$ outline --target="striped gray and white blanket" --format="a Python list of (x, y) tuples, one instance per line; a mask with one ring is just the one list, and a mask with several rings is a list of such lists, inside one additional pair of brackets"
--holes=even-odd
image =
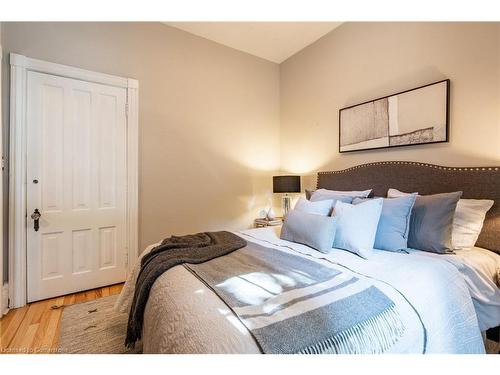
[(273, 251), (254, 243), (249, 243), (246, 247), (219, 258), (199, 264), (185, 264), (184, 266), (200, 279), (219, 296), (249, 330), (264, 353), (339, 353), (343, 354), (374, 353), (383, 353), (393, 346), (403, 334), (405, 329), (394, 302), (366, 279), (362, 279), (304, 258), (280, 251)]

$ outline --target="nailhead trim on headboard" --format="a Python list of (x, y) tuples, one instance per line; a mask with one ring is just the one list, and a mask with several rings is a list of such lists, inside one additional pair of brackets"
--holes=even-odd
[(333, 171), (328, 171), (318, 172), (317, 181), (316, 187), (318, 188), (319, 174), (340, 174), (352, 170), (369, 167), (370, 166), (381, 165), (400, 164), (413, 165), (445, 170), (462, 171), (499, 171), (500, 169), (499, 167), (448, 167), (431, 164), (426, 163), (403, 161), (385, 161), (381, 162), (376, 162), (363, 164), (341, 170)]

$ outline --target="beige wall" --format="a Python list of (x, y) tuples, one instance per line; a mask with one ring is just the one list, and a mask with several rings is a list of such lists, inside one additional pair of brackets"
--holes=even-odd
[[(266, 206), (271, 196), (271, 176), (279, 167), (279, 65), (272, 63), (158, 23), (3, 23), (3, 52), (15, 52), (31, 57), (121, 76), (136, 78), (140, 83), (140, 240), (141, 248), (172, 233), (180, 234), (204, 230), (248, 228), (260, 209)], [(4, 69), (4, 94), (8, 87), (8, 70)], [(4, 132), (7, 131), (8, 113), (7, 109), (4, 114)]]
[[(435, 163), (444, 165), (479, 166), (500, 164), (500, 23), (346, 23), (281, 64), (281, 166), (283, 170), (309, 175), (305, 180), (306, 186), (313, 187), (315, 182), (314, 171), (339, 169), (367, 162), (386, 160), (405, 160)], [(449, 143), (343, 154), (338, 154), (338, 110), (343, 107), (359, 103), (445, 78), (451, 79), (451, 115)]]

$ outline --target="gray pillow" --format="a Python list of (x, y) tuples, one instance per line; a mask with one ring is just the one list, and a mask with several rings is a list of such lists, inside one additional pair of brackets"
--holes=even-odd
[[(380, 218), (377, 229), (374, 246), (375, 249), (397, 252), (406, 249), (407, 245), (411, 214), (416, 198), (416, 194), (412, 194), (403, 197), (384, 199)], [(353, 204), (363, 203), (371, 198), (355, 198)]]
[[(352, 203), (354, 197), (345, 195), (327, 194), (315, 194), (311, 196), (310, 200), (311, 202), (315, 202), (327, 200), (331, 200), (332, 202), (332, 211), (337, 201), (339, 201), (345, 203)], [(329, 216), (331, 213), (330, 211)]]
[(288, 212), (283, 225), (280, 236), (281, 239), (306, 245), (311, 247), (323, 253), (327, 253), (332, 250), (336, 229), (337, 218), (306, 213), (294, 210)]
[[(357, 197), (362, 198), (366, 198), (371, 194), (372, 189), (361, 191), (337, 191), (325, 189), (321, 189), (315, 190), (305, 189), (305, 195), (307, 200), (311, 200), (311, 199), (315, 192), (317, 192), (322, 195), (321, 199), (331, 199), (324, 195), (348, 196), (353, 198), (353, 199)], [(348, 203), (347, 201), (343, 203)], [(320, 199), (315, 199), (318, 200)]]
[(452, 252), (452, 246), (451, 241), (453, 221), (456, 207), (459, 200), (462, 195), (461, 191), (457, 192), (431, 195), (417, 196), (412, 212), (410, 223), (410, 230), (408, 238), (408, 247), (415, 249), (442, 254)]

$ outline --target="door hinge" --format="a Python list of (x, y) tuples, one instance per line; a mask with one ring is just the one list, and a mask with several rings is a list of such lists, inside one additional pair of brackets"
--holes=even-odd
[(2, 156), (1, 161), (1, 169), (4, 170), (5, 168), (5, 158), (6, 157)]
[(129, 113), (129, 106), (128, 101), (125, 105), (125, 114), (128, 119)]

